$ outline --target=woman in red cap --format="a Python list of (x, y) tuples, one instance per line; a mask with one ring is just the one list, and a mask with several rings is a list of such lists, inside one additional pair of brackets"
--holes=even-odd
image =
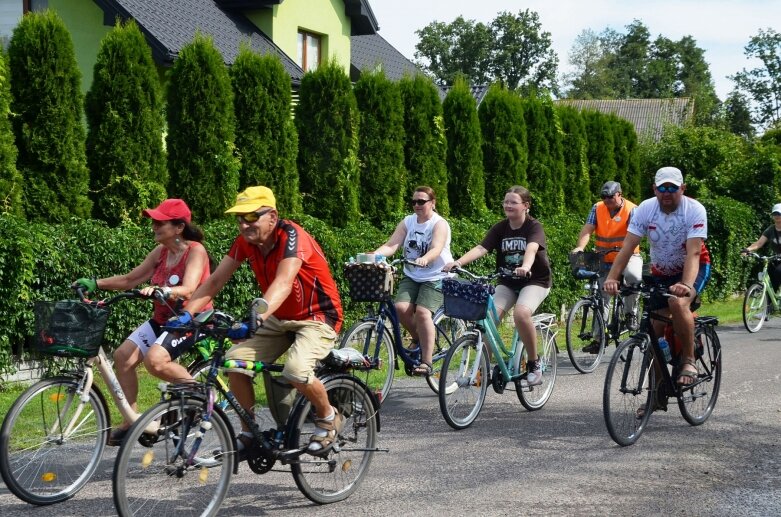
[[(143, 216), (151, 218), (154, 238), (158, 244), (146, 257), (142, 263), (126, 274), (103, 278), (80, 278), (73, 284), (82, 286), (90, 293), (97, 289), (110, 290), (128, 290), (147, 282), (151, 285), (140, 290), (142, 294), (151, 297), (159, 289), (171, 306), (184, 305), (196, 288), (210, 276), (209, 258), (206, 250), (202, 244), (203, 232), (191, 222), (191, 211), (182, 199), (166, 199), (156, 208), (143, 210)], [(138, 380), (135, 369), (142, 361), (150, 373), (165, 381), (173, 382), (191, 378), (186, 369), (174, 361), (193, 344), (170, 336), (159, 328), (171, 317), (175, 315), (167, 305), (155, 300), (153, 317), (139, 326), (121, 345), (114, 353), (115, 366), (118, 380), (129, 403), (137, 411)], [(131, 423), (123, 422), (110, 434), (109, 445), (120, 445)]]

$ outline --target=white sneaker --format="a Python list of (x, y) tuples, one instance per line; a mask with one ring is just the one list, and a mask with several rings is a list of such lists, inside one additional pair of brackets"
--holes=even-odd
[(535, 370), (526, 372), (528, 373), (525, 379), (522, 379), (521, 384), (524, 387), (529, 387), (536, 386), (542, 384), (542, 372), (538, 365)]

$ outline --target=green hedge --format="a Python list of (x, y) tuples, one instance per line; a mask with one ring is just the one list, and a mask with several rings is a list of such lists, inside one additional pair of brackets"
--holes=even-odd
[[(149, 226), (130, 223), (112, 229), (103, 221), (74, 219), (62, 224), (31, 223), (11, 214), (0, 214), (0, 313), (6, 316), (0, 332), (0, 376), (13, 368), (11, 354), (23, 350), (33, 334), (33, 301), (63, 299), (73, 296), (69, 286), (75, 278), (83, 276), (108, 276), (128, 271), (140, 263), (155, 244)], [(714, 263), (713, 278), (706, 293), (709, 299), (723, 298), (745, 286), (750, 264), (739, 260), (738, 250), (758, 237), (756, 217), (748, 206), (725, 197), (702, 201), (709, 213), (710, 238), (708, 244)], [(380, 229), (363, 222), (351, 222), (344, 228), (337, 228), (308, 215), (290, 216), (315, 237), (329, 260), (343, 298), (346, 328), (366, 311), (365, 304), (351, 302), (342, 273), (342, 265), (357, 253), (374, 249), (387, 240), (403, 214), (394, 214)], [(582, 218), (569, 215), (540, 218), (546, 232), (553, 273), (553, 289), (540, 310), (560, 315), (562, 305), (570, 306), (582, 293), (582, 286), (570, 276), (567, 256), (574, 244), (582, 224)], [(244, 265), (216, 298), (216, 307), (232, 314), (242, 314), (251, 298), (260, 295), (249, 266)], [(450, 218), (453, 256), (458, 257), (480, 241), (489, 227), (500, 219), (497, 215), (483, 214), (474, 218)], [(105, 342), (116, 345), (136, 326), (150, 315), (149, 303), (134, 300), (115, 308), (110, 320)], [(228, 250), (238, 232), (232, 219), (225, 218), (202, 226), (207, 237), (205, 244), (212, 257), (219, 261)], [(480, 274), (494, 270), (494, 256), (488, 256), (469, 266), (471, 270)], [(111, 293), (101, 292), (100, 297)]]

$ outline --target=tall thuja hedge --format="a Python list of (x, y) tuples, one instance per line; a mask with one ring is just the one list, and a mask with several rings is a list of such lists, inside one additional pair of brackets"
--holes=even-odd
[(350, 80), (341, 66), (332, 60), (305, 74), (301, 82), (299, 103), (296, 107), (296, 126), (298, 130), (300, 146), (298, 158), (304, 212), (340, 227), (344, 227), (348, 221), (356, 220), (358, 216), (358, 190), (359, 184), (358, 144), (359, 116)]
[(618, 172), (615, 157), (615, 149), (614, 134), (608, 116), (596, 111), (587, 110), (582, 112), (586, 125), (588, 137), (588, 158), (590, 170), (591, 183), (598, 189), (607, 181), (616, 181)]
[(587, 157), (588, 141), (585, 122), (579, 111), (571, 106), (561, 105), (556, 108), (558, 118), (560, 122), (563, 135), (562, 145), (565, 168), (565, 179), (563, 185), (563, 191), (567, 206), (567, 211), (574, 214), (586, 214), (592, 205), (594, 199), (598, 197), (598, 187), (591, 184), (588, 172), (588, 161)]
[(552, 216), (566, 209), (564, 205), (563, 185), (565, 174), (565, 169), (560, 124), (550, 100), (531, 97), (523, 99), (524, 115), (527, 131), (527, 142), (529, 157), (529, 162), (527, 170), (528, 185), (533, 201), (533, 213), (537, 216)]
[(291, 81), (278, 57), (270, 55), (261, 56), (243, 45), (230, 71), (233, 90), (236, 121), (236, 147), (242, 161), (239, 176), (239, 190), (255, 185), (266, 185), (274, 191), (278, 207), (282, 213), (297, 213), (301, 211), (301, 200), (297, 165), (298, 139), (291, 113)]
[(235, 124), (232, 89), (227, 70), (222, 58), (214, 46), (212, 39), (197, 33), (194, 40), (182, 49), (170, 72), (167, 99), (168, 136), (167, 140), (169, 179), (168, 190), (169, 196), (184, 199), (192, 209), (194, 221), (201, 223), (222, 217), (225, 210), (234, 203), (238, 187), (238, 174), (240, 163), (234, 153), (234, 136)]
[(485, 209), (485, 182), (483, 170), (482, 141), (476, 103), (466, 82), (462, 80), (457, 80), (443, 102), (443, 115), (447, 144), (448, 196), (451, 214), (458, 216), (475, 216)]
[(383, 72), (363, 73), (355, 85), (354, 91), (360, 116), (359, 152), (360, 174), (360, 192), (359, 199), (362, 216), (376, 226), (381, 226), (389, 215), (402, 211), (404, 196), (411, 196), (411, 192), (406, 192), (398, 186), (406, 184), (406, 171), (404, 167), (404, 147), (403, 109), (398, 86), (386, 78)]
[(90, 170), (90, 196), (93, 201), (93, 216), (114, 225), (124, 220), (139, 220), (143, 209), (155, 205), (166, 197), (167, 172), (163, 147), (163, 98), (158, 76), (149, 47), (137, 25), (132, 21), (123, 25), (118, 23), (102, 40), (94, 68), (93, 82), (85, 100), (85, 109), (89, 127), (86, 140), (87, 160)]
[(501, 202), (507, 189), (512, 186), (526, 184), (527, 150), (526, 145), (526, 128), (520, 99), (516, 95), (501, 87), (494, 85), (489, 90), (478, 109), (478, 114), (482, 136), (482, 144), (485, 186), (485, 201), (491, 212), (503, 214)]
[(13, 126), (18, 151), (17, 169), (24, 178), (23, 201), (25, 206), (46, 208), (46, 210), (28, 210), (28, 219), (56, 222), (65, 220), (71, 216), (90, 217), (91, 203), (87, 196), (89, 178), (85, 153), (85, 134), (82, 118), (81, 76), (76, 62), (72, 40), (61, 18), (51, 10), (27, 13), (14, 30), (8, 49), (11, 82)]
[(643, 179), (639, 146), (638, 137), (633, 124), (624, 119), (616, 118), (616, 122), (617, 126), (614, 130), (614, 134), (620, 137), (622, 150), (626, 152), (625, 156), (626, 162), (620, 165), (616, 165), (625, 169), (625, 181), (622, 185), (623, 195), (638, 204), (645, 197), (643, 193), (648, 190), (644, 190)]
[(14, 136), (10, 120), (10, 104), (11, 100), (10, 93), (9, 72), (5, 56), (0, 51), (0, 213), (9, 213), (17, 215), (23, 215), (22, 194), (23, 180), (16, 167), (17, 151), (14, 141)]
[(403, 78), (399, 83), (404, 111), (404, 126), (405, 140), (404, 144), (405, 166), (408, 175), (405, 193), (412, 192), (418, 185), (429, 185), (437, 194), (437, 211), (446, 217), (450, 212), (448, 200), (448, 172), (445, 164), (447, 149), (443, 118), (442, 107), (437, 88), (430, 79), (422, 75)]

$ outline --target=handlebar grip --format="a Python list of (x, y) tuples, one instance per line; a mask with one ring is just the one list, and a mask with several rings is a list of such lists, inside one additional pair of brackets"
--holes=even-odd
[(250, 336), (254, 335), (257, 330), (258, 324), (258, 314), (262, 314), (268, 311), (268, 305), (267, 301), (263, 298), (258, 297), (253, 300), (250, 305), (250, 320), (248, 326)]

